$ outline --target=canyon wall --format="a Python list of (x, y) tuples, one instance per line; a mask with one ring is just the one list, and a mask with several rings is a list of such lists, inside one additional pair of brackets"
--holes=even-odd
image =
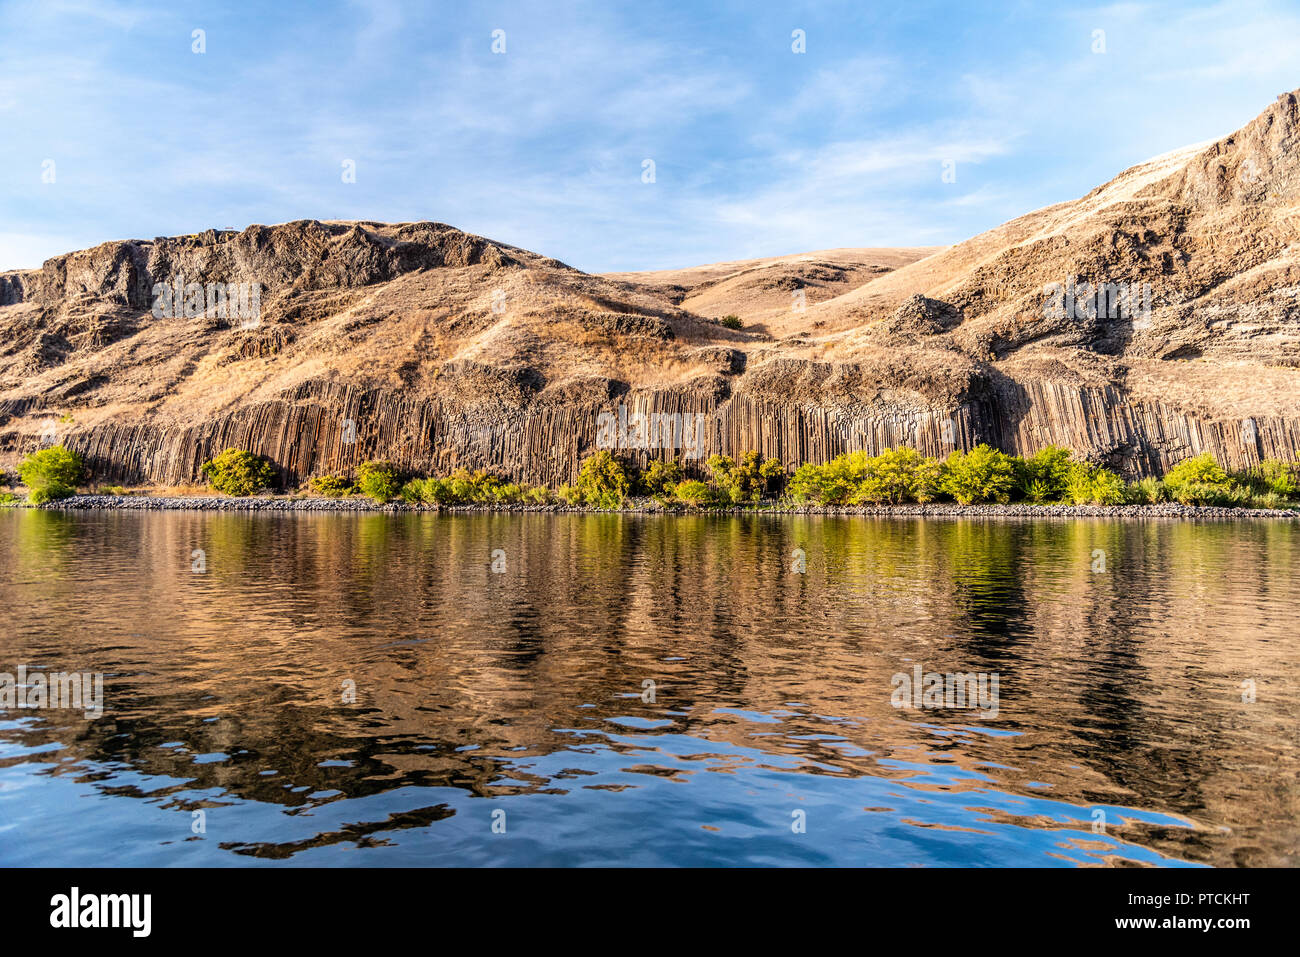
[[(745, 393), (743, 379), (731, 393), (720, 380), (712, 391), (703, 388), (631, 391), (599, 401), (537, 400), (515, 408), (500, 402), (459, 402), (411, 397), (392, 390), (363, 390), (333, 383), (307, 383), (278, 400), (250, 405), (192, 427), (176, 429), (117, 422), (61, 434), (59, 440), (85, 455), (97, 481), (177, 485), (200, 481), (200, 464), (229, 446), (252, 450), (274, 461), (284, 487), (294, 487), (313, 475), (349, 472), (366, 459), (385, 458), (412, 472), (442, 475), (459, 466), (487, 469), (528, 481), (556, 485), (574, 480), (581, 460), (597, 450), (600, 413), (625, 414), (704, 416), (698, 457), (683, 462), (690, 473), (714, 452), (736, 456), (751, 448), (793, 466), (806, 461), (821, 462), (844, 452), (910, 446), (935, 457), (982, 442), (1025, 456), (1051, 444), (1068, 446), (1133, 478), (1161, 473), (1188, 456), (1208, 451), (1230, 468), (1245, 468), (1268, 458), (1300, 459), (1300, 420), (1264, 417), (1242, 421), (1206, 421), (1161, 403), (1130, 401), (1115, 388), (1083, 388), (1047, 382), (1011, 385), (945, 410), (903, 400), (841, 407), (784, 402)], [(613, 450), (643, 467), (651, 460), (683, 453), (622, 447)], [(21, 451), (33, 451), (41, 441), (30, 436)]]

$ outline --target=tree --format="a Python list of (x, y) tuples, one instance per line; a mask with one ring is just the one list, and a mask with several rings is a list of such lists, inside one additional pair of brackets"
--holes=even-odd
[(34, 505), (71, 496), (84, 477), (84, 464), (80, 454), (59, 445), (38, 451), (26, 457), (18, 467), (19, 477), (29, 490), (29, 499)]

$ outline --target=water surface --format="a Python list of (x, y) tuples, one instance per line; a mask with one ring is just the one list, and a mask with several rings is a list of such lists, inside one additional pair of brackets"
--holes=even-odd
[[(506, 515), (65, 512), (0, 510), (0, 668), (104, 673), (105, 712), (97, 719), (72, 710), (0, 710), (0, 863), (8, 865), (677, 865), (1254, 866), (1298, 863), (1297, 680), (1300, 676), (1300, 531), (1292, 522)], [(997, 676), (997, 709), (894, 707), (895, 676), (928, 673)]]

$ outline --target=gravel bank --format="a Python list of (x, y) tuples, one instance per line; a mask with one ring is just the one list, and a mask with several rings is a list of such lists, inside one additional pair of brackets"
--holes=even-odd
[[(1300, 510), (1275, 510), (1188, 506), (1175, 504), (1107, 506), (1028, 505), (1024, 504), (962, 506), (951, 503), (934, 503), (923, 505), (832, 507), (806, 506), (771, 506), (708, 510), (713, 514), (777, 514), (912, 517), (972, 517), (989, 518), (1012, 517), (1053, 518), (1100, 517), (1159, 518), (1300, 519)], [(46, 509), (69, 510), (148, 510), (304, 512), (436, 512), (434, 507), (395, 503), (380, 505), (362, 497), (345, 499), (253, 497), (246, 498), (79, 495), (41, 506)], [(452, 512), (588, 512), (594, 510), (563, 505), (513, 505), (509, 506), (459, 506), (442, 510)], [(628, 514), (676, 514), (648, 500), (636, 500), (618, 512)]]

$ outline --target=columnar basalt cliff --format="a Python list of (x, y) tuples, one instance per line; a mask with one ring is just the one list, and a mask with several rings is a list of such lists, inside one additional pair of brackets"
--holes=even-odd
[[(756, 449), (792, 465), (855, 450), (911, 445), (933, 456), (984, 441), (1021, 454), (1055, 443), (1135, 476), (1162, 472), (1181, 459), (1207, 450), (1232, 467), (1300, 456), (1300, 118), (1291, 92), (1232, 137), (1140, 164), (1077, 201), (1048, 207), (950, 248), (836, 250), (663, 273), (589, 275), (545, 257), (433, 223), (299, 222), (144, 241), (112, 242), (49, 260), (40, 270), (0, 273), (0, 465), (55, 440), (84, 452), (98, 480), (172, 485), (197, 481), (201, 462), (230, 445), (268, 455), (287, 485), (384, 457), (422, 473), (481, 466), (535, 482), (569, 481), (596, 443), (601, 412), (704, 415), (702, 456)], [(255, 286), (256, 314), (214, 305), (210, 287)], [(739, 331), (716, 321), (731, 312), (745, 320)], [(640, 462), (674, 452), (626, 450)], [(161, 289), (183, 292), (160, 310)]]

